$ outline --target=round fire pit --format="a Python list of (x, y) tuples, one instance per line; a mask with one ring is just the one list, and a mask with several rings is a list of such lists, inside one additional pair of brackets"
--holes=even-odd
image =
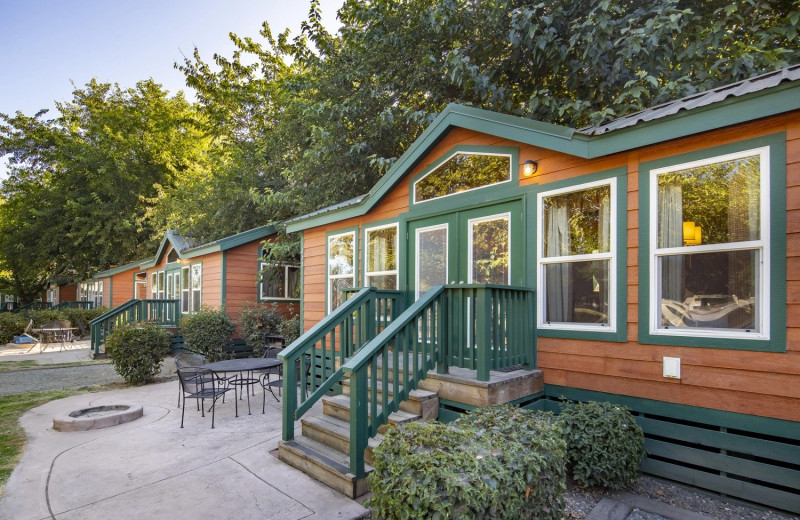
[(92, 407), (74, 411), (66, 415), (54, 417), (53, 422), (53, 429), (59, 431), (83, 431), (108, 427), (132, 421), (143, 416), (143, 407), (139, 405), (125, 404), (109, 405)]

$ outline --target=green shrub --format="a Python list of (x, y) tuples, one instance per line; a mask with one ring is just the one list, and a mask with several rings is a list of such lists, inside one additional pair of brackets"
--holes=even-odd
[(287, 346), (296, 340), (300, 335), (300, 320), (299, 315), (293, 314), (291, 318), (283, 320), (278, 327), (278, 334), (283, 337), (284, 343)]
[(106, 340), (106, 351), (116, 371), (130, 384), (141, 385), (148, 383), (159, 373), (161, 363), (168, 354), (171, 341), (171, 334), (162, 328), (157, 326), (126, 325), (115, 329)]
[(13, 336), (18, 335), (22, 335), (27, 325), (29, 320), (23, 316), (9, 312), (0, 313), (0, 344), (9, 343), (13, 341)]
[(96, 307), (98, 308), (89, 309), (69, 308), (61, 310), (62, 313), (65, 319), (71, 322), (72, 326), (79, 329), (76, 334), (80, 334), (80, 330), (81, 324), (86, 334), (90, 334), (90, 321), (94, 319), (108, 311), (109, 307)]
[(264, 354), (267, 338), (267, 336), (271, 336), (280, 335), (279, 328), (283, 319), (277, 308), (276, 304), (256, 305), (251, 307), (247, 302), (242, 305), (239, 315), (239, 322), (244, 340), (253, 350), (253, 355), (258, 358)]
[(570, 470), (574, 481), (581, 487), (599, 486), (609, 489), (620, 489), (628, 487), (638, 479), (641, 464), (645, 457), (644, 437), (641, 429), (630, 412), (625, 408), (605, 402), (568, 403), (559, 416), (567, 444), (567, 456)]
[(59, 310), (31, 310), (25, 313), (28, 319), (32, 319), (34, 328), (39, 328), (44, 324), (53, 321), (57, 321), (67, 319)]
[(383, 519), (423, 519), (434, 518), (485, 519), (561, 519), (564, 510), (565, 474), (565, 443), (560, 437), (559, 424), (550, 418), (527, 411), (504, 406), (476, 412), (447, 425), (439, 423), (415, 423), (390, 429), (384, 440), (375, 450), (374, 471), (367, 477), (373, 494), (366, 503), (373, 511), (375, 517)]
[(198, 312), (183, 317), (181, 321), (181, 333), (184, 339), (186, 349), (200, 353), (210, 362), (221, 360), (230, 357), (225, 351), (229, 344), (234, 333), (235, 325), (225, 312), (206, 307), (202, 307)]

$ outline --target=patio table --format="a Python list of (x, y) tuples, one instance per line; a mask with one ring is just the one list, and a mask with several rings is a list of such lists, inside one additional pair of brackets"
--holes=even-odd
[[(250, 402), (250, 387), (256, 384), (260, 384), (258, 378), (253, 377), (253, 371), (269, 369), (282, 365), (282, 362), (274, 358), (243, 358), (241, 359), (225, 360), (205, 364), (200, 367), (209, 369), (215, 372), (230, 373), (239, 373), (238, 377), (228, 380), (228, 384), (242, 388), (246, 391), (248, 399), (248, 414), (251, 415)], [(235, 398), (236, 408), (236, 417), (238, 417), (238, 402)]]

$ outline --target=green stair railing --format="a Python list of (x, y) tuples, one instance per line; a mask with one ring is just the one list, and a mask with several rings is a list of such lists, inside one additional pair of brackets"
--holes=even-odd
[(46, 310), (51, 309), (53, 303), (49, 302), (32, 302), (25, 305), (16, 308), (11, 311), (14, 313), (24, 313), (28, 311), (35, 311)]
[(374, 288), (362, 288), (356, 292), (348, 291), (349, 299), (295, 341), (278, 356), (283, 362), (283, 417), (282, 434), (285, 441), (292, 440), (294, 436), (294, 422), (302, 417), (321, 397), (329, 392), (342, 378), (341, 365), (364, 345), (392, 323), (393, 319), (402, 311), (403, 293), (399, 291), (378, 290)]
[(100, 346), (104, 344), (107, 337), (116, 327), (132, 323), (148, 323), (165, 326), (178, 326), (180, 318), (180, 300), (164, 299), (149, 299), (145, 300), (133, 299), (99, 316), (90, 322), (91, 328), (91, 348), (95, 354), (100, 354)]
[(82, 300), (80, 301), (65, 301), (53, 306), (53, 310), (66, 309), (93, 309), (95, 306), (95, 302), (88, 300)]
[(365, 475), (364, 454), (370, 437), (376, 435), (378, 429), (420, 383), (434, 367), (441, 373), (447, 373), (450, 366), (476, 370), (477, 380), (488, 381), (490, 370), (520, 365), (530, 369), (534, 362), (534, 314), (533, 291), (529, 289), (494, 285), (459, 285), (433, 287), (345, 363), (340, 369), (350, 380), (350, 471), (359, 479)]

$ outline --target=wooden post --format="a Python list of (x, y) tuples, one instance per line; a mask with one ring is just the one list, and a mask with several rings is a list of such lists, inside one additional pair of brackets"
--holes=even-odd
[(476, 324), (475, 331), (475, 340), (477, 364), (477, 379), (480, 381), (489, 381), (490, 375), (491, 322), (491, 296), (490, 289), (480, 288), (475, 291), (475, 298), (476, 302), (474, 319)]
[(368, 440), (368, 405), (366, 401), (367, 391), (367, 376), (366, 368), (350, 374), (351, 387), (350, 400), (350, 472), (357, 478), (363, 478), (365, 474), (365, 451)]

